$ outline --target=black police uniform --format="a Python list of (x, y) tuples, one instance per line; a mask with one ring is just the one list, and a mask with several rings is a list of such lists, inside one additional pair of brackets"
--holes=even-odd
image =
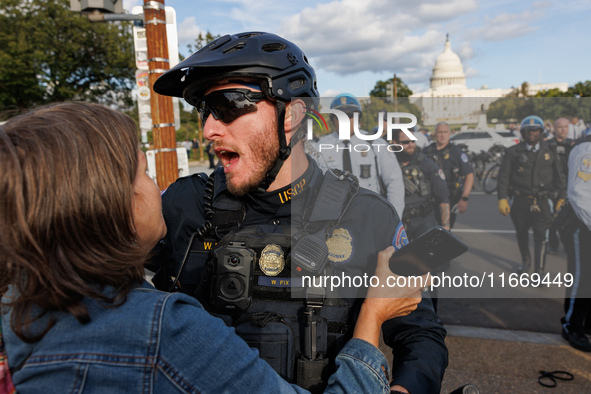
[[(437, 150), (436, 143), (432, 143), (423, 150), (424, 154), (431, 159), (443, 170), (446, 180), (449, 192), (450, 207), (454, 207), (459, 201), (462, 195), (464, 186), (465, 178), (468, 174), (473, 173), (473, 169), (469, 163), (469, 158), (461, 149), (452, 143), (448, 143), (443, 149)], [(453, 227), (456, 219), (456, 214), (452, 210), (450, 217), (450, 227)]]
[(438, 220), (435, 215), (433, 204), (449, 203), (449, 193), (443, 172), (436, 163), (427, 157), (417, 148), (414, 153), (409, 162), (405, 165), (401, 162), (401, 156), (397, 155), (402, 170), (405, 187), (405, 207), (402, 219), (408, 236), (411, 241), (438, 224)]
[(522, 142), (507, 149), (499, 170), (497, 190), (499, 200), (513, 198), (510, 215), (516, 229), (518, 245), (520, 250), (523, 264), (521, 270), (528, 271), (531, 259), (529, 248), (528, 233), (529, 227), (533, 228), (534, 238), (534, 266), (535, 272), (543, 272), (545, 265), (546, 244), (547, 232), (553, 222), (553, 210), (551, 206), (551, 200), (555, 198), (564, 199), (566, 194), (565, 185), (561, 165), (555, 150), (547, 142), (541, 141), (537, 152), (532, 152), (526, 143)]
[[(285, 379), (295, 382), (295, 361), (303, 352), (300, 340), (304, 334), (302, 321), (305, 300), (291, 298), (284, 288), (290, 279), (281, 273), (269, 278), (256, 266), (252, 304), (242, 313), (227, 315), (211, 309), (210, 293), (201, 289), (213, 278), (204, 277), (210, 252), (216, 248), (217, 237), (203, 239), (196, 237), (179, 282), (180, 291), (196, 297), (213, 313), (223, 318), (227, 324), (236, 326), (237, 331), (251, 346), (258, 347), (262, 358), (266, 359)], [(444, 342), (445, 330), (436, 323), (431, 301), (426, 297), (410, 315), (390, 320), (383, 324), (384, 342), (395, 350), (393, 380), (413, 392), (438, 393), (447, 361), (447, 349)], [(378, 252), (395, 243), (400, 245), (403, 228), (394, 209), (384, 198), (360, 187), (358, 194), (351, 204), (327, 243), (334, 239), (334, 247), (329, 247), (330, 264), (338, 276), (342, 272), (352, 275), (374, 270)], [(311, 206), (318, 188), (324, 177), (314, 161), (308, 158), (309, 167), (303, 176), (287, 187), (268, 193), (251, 193), (239, 198), (229, 196), (222, 168), (216, 171), (218, 180), (213, 187), (213, 208), (221, 210), (231, 208), (233, 199), (241, 204), (243, 214), (242, 227), (258, 225), (257, 232), (281, 234), (288, 225), (300, 226), (307, 209)], [(163, 290), (169, 290), (170, 277), (175, 277), (185, 254), (191, 235), (199, 229), (206, 220), (206, 189), (212, 187), (204, 173), (179, 179), (167, 189), (163, 196), (163, 210), (168, 232), (152, 263), (162, 267), (153, 280), (156, 287)], [(317, 350), (332, 360), (350, 337), (363, 299), (327, 299), (319, 310)], [(228, 213), (226, 220), (213, 219), (221, 223), (231, 221), (232, 213)]]
[[(549, 145), (555, 149), (560, 161), (561, 166), (565, 181), (568, 179), (568, 158), (571, 151), (575, 143), (574, 139), (567, 138), (560, 142), (555, 138), (548, 140)], [(557, 228), (553, 225), (552, 225), (549, 232), (548, 243), (549, 248), (548, 250), (550, 254), (554, 253), (558, 249), (559, 243), (559, 239), (557, 235)], [(555, 198), (553, 201), (553, 206), (555, 207), (559, 200)]]

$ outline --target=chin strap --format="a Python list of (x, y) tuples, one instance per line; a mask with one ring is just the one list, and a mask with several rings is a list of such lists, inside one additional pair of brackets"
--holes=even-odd
[(277, 113), (278, 119), (277, 124), (277, 128), (279, 140), (279, 155), (272, 169), (268, 172), (264, 180), (259, 184), (258, 191), (262, 192), (266, 191), (275, 180), (277, 175), (285, 162), (290, 155), (293, 148), (303, 136), (303, 128), (299, 127), (297, 131), (293, 133), (289, 144), (287, 146), (284, 125), (286, 104), (282, 101), (277, 101)]

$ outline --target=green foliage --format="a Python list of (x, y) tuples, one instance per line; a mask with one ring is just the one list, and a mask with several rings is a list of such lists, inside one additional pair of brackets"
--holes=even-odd
[(568, 88), (567, 92), (563, 92), (556, 88), (542, 91), (538, 92), (537, 97), (591, 97), (591, 81), (588, 80), (584, 82), (578, 82), (573, 86)]
[(518, 121), (529, 115), (536, 115), (545, 120), (553, 121), (560, 117), (564, 117), (569, 118), (575, 116), (584, 119), (589, 119), (591, 107), (591, 97), (571, 97), (548, 96), (544, 97), (507, 97), (499, 99), (492, 103), (487, 112), (488, 119), (496, 118), (500, 121), (506, 122), (510, 119), (514, 119)]
[[(363, 109), (362, 124), (362, 128), (369, 131), (378, 125), (378, 112), (384, 110), (388, 112), (394, 112), (411, 113), (417, 117), (417, 124), (422, 124), (422, 114), (419, 108), (415, 105), (409, 102), (408, 98), (404, 97), (402, 98), (398, 98), (396, 106), (391, 102), (389, 102), (384, 99), (372, 99), (371, 102), (362, 104)], [(410, 119), (403, 118), (399, 121), (402, 123), (409, 123)]]
[[(387, 86), (388, 84), (392, 84), (395, 78), (391, 78), (386, 81), (377, 81), (373, 89), (370, 93), (370, 97), (391, 97), (391, 93), (388, 91)], [(396, 81), (397, 93), (397, 97), (408, 97), (414, 93), (408, 87), (401, 79), (397, 77)]]
[(126, 108), (132, 105), (131, 94), (134, 77), (133, 41), (131, 24), (126, 22), (90, 23), (86, 16), (70, 11), (70, 0), (0, 0), (0, 95), (0, 110), (12, 109), (19, 110), (46, 103), (69, 100), (88, 100)]
[(187, 139), (191, 140), (194, 138), (200, 139), (199, 132), (199, 119), (198, 110), (194, 107), (191, 112), (186, 111), (181, 108), (179, 112), (180, 112), (180, 116), (181, 126), (176, 132), (176, 141), (183, 141)]

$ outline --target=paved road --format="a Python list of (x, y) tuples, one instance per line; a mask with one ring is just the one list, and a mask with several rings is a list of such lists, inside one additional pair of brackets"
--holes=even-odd
[[(471, 293), (461, 293), (461, 298), (441, 299), (440, 304), (440, 316), (444, 323), (483, 327), (513, 329), (540, 332), (560, 333), (560, 318), (563, 314), (562, 305), (565, 292), (564, 286), (541, 287), (537, 288), (525, 287), (510, 288), (507, 279), (519, 266), (520, 256), (511, 219), (501, 215), (497, 212), (497, 199), (495, 195), (488, 195), (477, 191), (471, 195), (468, 211), (459, 216), (453, 232), (470, 247), (468, 252), (451, 263), (447, 272), (451, 275), (459, 275), (465, 272), (479, 274), (487, 272), (487, 280), (492, 273), (495, 279), (494, 289), (477, 289)], [(560, 273), (564, 274), (566, 267), (566, 256), (562, 250), (556, 255), (548, 255), (546, 268), (553, 280)], [(505, 288), (500, 288), (501, 284), (498, 279), (501, 274), (506, 275)], [(454, 291), (439, 291), (442, 297), (453, 296)], [(530, 235), (532, 253), (533, 257), (533, 235)]]

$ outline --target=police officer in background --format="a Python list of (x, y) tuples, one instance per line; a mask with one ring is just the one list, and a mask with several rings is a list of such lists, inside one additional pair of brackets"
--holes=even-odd
[[(553, 134), (554, 138), (549, 139), (548, 142), (556, 151), (560, 160), (560, 162), (565, 179), (568, 179), (568, 159), (570, 152), (574, 145), (575, 141), (567, 137), (569, 128), (569, 121), (565, 118), (559, 118), (554, 123), (554, 130)], [(559, 245), (559, 240), (557, 234), (557, 229), (553, 226), (552, 226), (549, 233), (548, 248), (548, 254), (555, 254)], [(554, 206), (556, 206), (559, 200), (555, 199), (553, 201)]]
[(413, 140), (401, 130), (397, 129), (392, 132), (393, 141), (403, 146), (403, 151), (396, 154), (402, 170), (405, 189), (405, 208), (402, 218), (408, 236), (411, 241), (438, 224), (433, 207), (434, 203), (438, 205), (440, 217), (439, 221), (445, 229), (450, 230), (450, 214), (449, 193), (443, 172), (433, 161), (424, 155)]
[[(404, 191), (400, 167), (394, 153), (387, 149), (388, 144), (382, 137), (372, 141), (365, 141), (356, 136), (354, 132), (356, 113), (360, 121), (362, 114), (362, 108), (358, 100), (352, 94), (344, 93), (335, 97), (331, 103), (330, 108), (340, 110), (348, 115), (350, 124), (350, 140), (339, 140), (338, 130), (339, 126), (336, 115), (330, 115), (337, 131), (321, 137), (317, 144), (317, 149), (324, 159), (317, 160), (319, 165), (324, 171), (325, 167), (342, 169), (351, 173), (359, 179), (360, 186), (373, 191), (387, 198), (389, 202), (393, 205), (400, 216), (404, 210)], [(358, 131), (363, 134), (368, 134), (364, 129)]]
[(450, 226), (452, 229), (456, 218), (456, 212), (463, 213), (467, 210), (469, 197), (474, 183), (474, 174), (467, 155), (458, 147), (450, 142), (451, 132), (449, 125), (445, 122), (441, 122), (436, 125), (434, 136), (436, 141), (424, 149), (424, 154), (435, 162), (443, 171), (447, 183), (451, 208), (450, 221)]
[[(319, 274), (338, 276), (341, 272), (353, 276), (375, 268), (378, 252), (389, 246), (401, 247), (406, 236), (395, 209), (376, 193), (359, 187), (354, 177), (346, 173), (322, 172), (304, 150), (306, 108), (315, 108), (318, 98), (315, 73), (303, 53), (295, 44), (273, 34), (256, 31), (219, 37), (161, 76), (154, 85), (156, 93), (181, 97), (200, 109), (204, 125), (204, 137), (212, 141), (214, 151), (223, 164), (210, 175), (198, 174), (178, 179), (162, 194), (162, 208), (168, 231), (151, 263), (158, 269), (153, 281), (157, 288), (168, 291), (180, 291), (195, 297), (210, 311), (236, 330), (284, 379), (315, 391), (321, 390), (334, 366), (335, 356), (350, 336), (364, 297), (330, 297), (326, 288), (297, 284), (292, 277), (298, 269), (309, 270), (312, 263), (319, 264)], [(439, 392), (447, 359), (444, 328), (437, 324), (430, 299), (427, 295), (410, 315), (386, 321), (381, 327), (386, 345), (396, 349), (391, 388), (401, 392), (424, 393)]]
[[(544, 128), (544, 124), (541, 118), (537, 116), (527, 116), (521, 123), (522, 142), (507, 149), (499, 170), (497, 190), (499, 202), (498, 207), (500, 213), (506, 216), (510, 214), (516, 230), (517, 240), (522, 260), (519, 272), (529, 272), (531, 261), (528, 232), (529, 228), (533, 228), (534, 240), (534, 272), (540, 274), (544, 273), (547, 237), (547, 233), (553, 221), (553, 212), (559, 210), (564, 203), (565, 189), (561, 165), (556, 150), (546, 142), (540, 141)], [(554, 208), (551, 202), (552, 198), (557, 198), (558, 202)]]
[(568, 288), (565, 300), (565, 316), (562, 320), (562, 335), (569, 343), (573, 347), (582, 351), (591, 352), (591, 343), (586, 335), (591, 335), (591, 203), (591, 136), (587, 136), (573, 148), (568, 161), (568, 186), (567, 190), (568, 204), (562, 211), (557, 219), (560, 223), (560, 233), (567, 255), (568, 270), (573, 276), (573, 286)]

